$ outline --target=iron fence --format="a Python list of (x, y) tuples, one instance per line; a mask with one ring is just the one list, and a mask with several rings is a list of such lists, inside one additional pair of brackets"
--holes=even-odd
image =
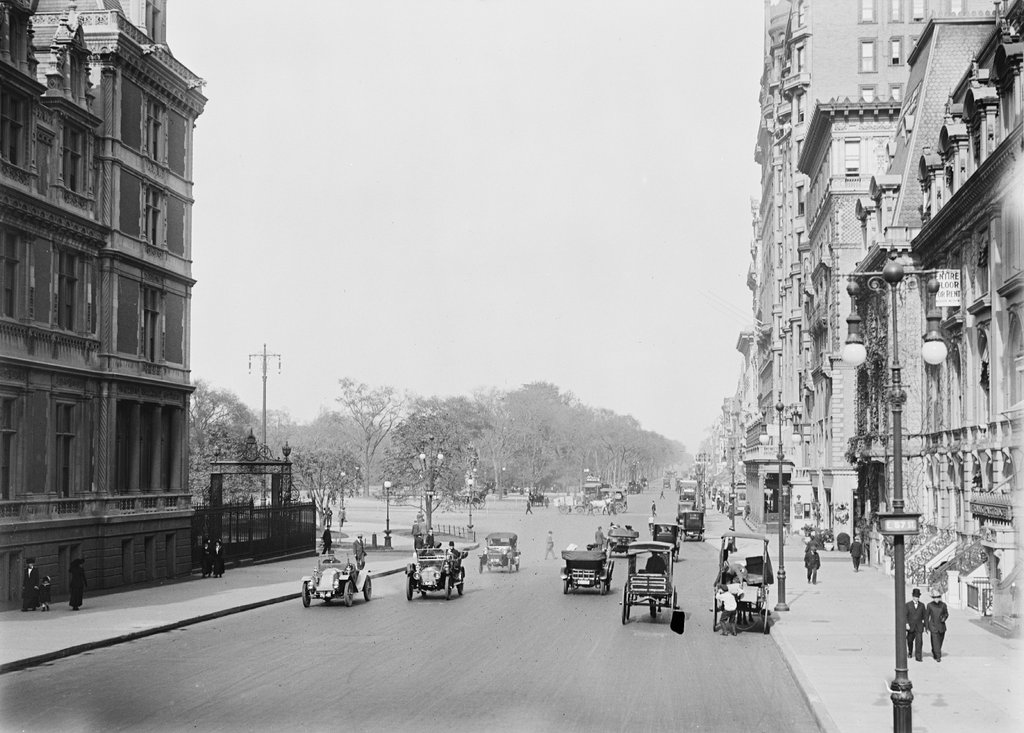
[(203, 542), (221, 540), (226, 561), (257, 560), (280, 557), (307, 550), (315, 552), (316, 524), (315, 504), (309, 503), (294, 503), (283, 506), (259, 506), (249, 503), (213, 507), (202, 505), (194, 507), (192, 522), (192, 568), (201, 568)]

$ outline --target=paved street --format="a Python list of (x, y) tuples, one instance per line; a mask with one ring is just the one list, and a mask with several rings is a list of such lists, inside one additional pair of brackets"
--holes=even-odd
[[(316, 602), (306, 610), (297, 599), (78, 656), (1, 677), (5, 728), (86, 730), (287, 728), (299, 724), (314, 730), (341, 725), (358, 729), (499, 731), (546, 730), (670, 730), (817, 731), (815, 720), (773, 640), (755, 632), (728, 639), (711, 633), (709, 579), (714, 571), (714, 549), (710, 544), (686, 543), (675, 577), (689, 618), (685, 635), (673, 635), (664, 614), (654, 623), (646, 612), (624, 627), (619, 619), (623, 561), (619, 561), (610, 596), (587, 592), (564, 596), (557, 576), (561, 561), (543, 560), (545, 533), (553, 529), (559, 548), (571, 541), (584, 544), (604, 518), (558, 515), (553, 508), (524, 517), (511, 510), (487, 513), (488, 529), (519, 530), (524, 557), (520, 574), (479, 573), (471, 555), (465, 596), (446, 601), (440, 595), (406, 601), (400, 574), (377, 580), (373, 601), (349, 608)], [(617, 518), (646, 528), (646, 512)], [(661, 514), (672, 510), (666, 499)]]

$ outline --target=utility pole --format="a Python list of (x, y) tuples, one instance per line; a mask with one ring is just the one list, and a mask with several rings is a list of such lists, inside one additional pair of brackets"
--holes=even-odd
[(268, 360), (277, 358), (278, 376), (281, 372), (281, 354), (268, 353), (266, 344), (264, 344), (262, 352), (249, 355), (249, 373), (252, 374), (253, 364), (253, 358), (257, 359), (260, 366), (262, 378), (262, 442), (263, 446), (267, 446), (267, 390)]

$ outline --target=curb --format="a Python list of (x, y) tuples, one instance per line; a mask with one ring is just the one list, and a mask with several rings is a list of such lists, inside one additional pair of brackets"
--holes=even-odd
[[(821, 729), (827, 733), (840, 733), (840, 729), (831, 716), (808, 676), (804, 673), (801, 667), (795, 663), (796, 653), (785, 638), (775, 632), (769, 634), (775, 642), (787, 667), (796, 681), (802, 695), (816, 719)], [(778, 612), (773, 612), (772, 626), (775, 626)]]
[[(86, 643), (7, 663), (0, 665), (0, 675), (29, 668), (96, 649), (108, 647), (208, 621), (270, 605), (297, 599), (301, 597), (301, 591), (236, 606), (147, 629)], [(405, 565), (380, 572), (373, 572), (371, 577), (378, 578), (405, 572)], [(479, 548), (478, 544), (462, 549), (473, 550)]]

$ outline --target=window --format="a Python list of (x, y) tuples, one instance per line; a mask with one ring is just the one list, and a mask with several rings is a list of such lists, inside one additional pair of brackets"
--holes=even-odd
[(0, 235), (0, 316), (11, 318), (15, 317), (18, 274), (18, 238), (12, 231), (2, 231)]
[(902, 85), (890, 85), (889, 92), (890, 99), (894, 101), (902, 101)]
[(154, 362), (158, 360), (159, 350), (160, 322), (160, 292), (153, 288), (143, 288), (143, 304), (142, 337), (143, 356), (149, 361)]
[(26, 117), (28, 106), (26, 99), (12, 94), (8, 89), (2, 89), (0, 93), (0, 157), (11, 164), (20, 166), (24, 164), (26, 156), (25, 152), (27, 123)]
[(804, 216), (806, 207), (805, 190), (804, 186), (801, 185), (796, 187), (797, 209), (797, 216)]
[(900, 22), (902, 18), (901, 3), (902, 0), (890, 0), (890, 20), (896, 22)]
[(796, 48), (795, 61), (795, 70), (798, 74), (804, 70), (806, 62), (806, 48), (803, 44)]
[(912, 8), (912, 20), (917, 21), (922, 21), (925, 17), (925, 0), (911, 0)]
[(65, 330), (73, 330), (75, 326), (75, 303), (77, 280), (76, 276), (77, 258), (74, 254), (60, 250), (58, 257), (57, 319), (58, 327)]
[(805, 25), (806, 21), (806, 0), (797, 0), (797, 25), (801, 26)]
[(867, 102), (871, 102), (875, 101), (875, 86), (865, 86), (860, 88), (860, 97), (861, 101)]
[(874, 22), (875, 18), (875, 0), (861, 0), (860, 6), (860, 22)]
[(794, 101), (796, 117), (796, 123), (803, 123), (805, 120), (806, 112), (806, 108), (804, 95), (799, 94), (794, 97)]
[(11, 500), (13, 496), (13, 475), (14, 443), (16, 435), (16, 430), (14, 420), (14, 410), (15, 400), (11, 397), (1, 397), (0, 402), (0, 500)]
[(57, 494), (62, 497), (69, 497), (71, 492), (72, 472), (72, 450), (74, 437), (73, 420), (73, 404), (57, 403), (56, 408), (56, 466)]
[(865, 73), (875, 72), (875, 40), (862, 40), (860, 43), (860, 72)]
[(82, 162), (84, 147), (84, 135), (81, 131), (69, 126), (65, 126), (63, 131), (62, 170), (65, 187), (71, 191), (78, 192), (82, 190)]
[(160, 235), (162, 203), (162, 194), (158, 189), (151, 187), (146, 187), (146, 193), (145, 234), (150, 244), (155, 246), (159, 244), (161, 240)]
[(902, 44), (902, 38), (892, 38), (890, 41), (890, 65), (895, 66), (899, 66), (903, 63)]
[(844, 172), (846, 176), (857, 176), (860, 172), (860, 140), (854, 139), (849, 139), (844, 141)]
[(163, 147), (163, 122), (165, 114), (165, 106), (153, 99), (147, 99), (146, 106), (146, 151), (151, 159), (155, 161), (160, 161)]
[(956, 15), (960, 15), (963, 11), (963, 0), (950, 0), (950, 10), (951, 14)]

